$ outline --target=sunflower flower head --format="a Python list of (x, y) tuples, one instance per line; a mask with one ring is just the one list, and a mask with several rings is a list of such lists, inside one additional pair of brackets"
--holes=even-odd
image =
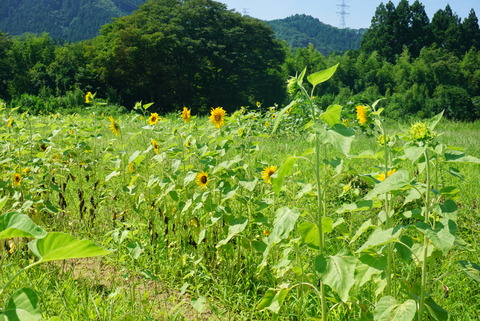
[(159, 152), (159, 147), (158, 143), (155, 139), (151, 139), (151, 143), (155, 153), (158, 154)]
[(87, 92), (85, 96), (85, 102), (89, 104), (92, 103), (93, 103), (94, 96), (91, 92)]
[(262, 172), (261, 171), (261, 176), (264, 181), (268, 183), (271, 183), (271, 179), (272, 175), (276, 172), (277, 168), (276, 166), (266, 166)]
[(190, 121), (191, 119), (191, 110), (186, 107), (183, 107), (183, 109), (181, 113), (181, 118), (183, 119), (184, 123), (186, 123)]
[(209, 181), (208, 175), (206, 172), (202, 171), (202, 172), (197, 173), (196, 177), (196, 181), (197, 185), (198, 185), (202, 188), (206, 188)]
[(210, 121), (214, 124), (216, 128), (220, 128), (224, 125), (226, 112), (222, 107), (218, 107), (216, 108), (211, 110), (211, 114), (209, 117)]
[(411, 127), (409, 131), (410, 138), (414, 141), (427, 141), (435, 137), (435, 133), (431, 131), (431, 130), (428, 126), (428, 125), (422, 122), (415, 122)]
[(116, 136), (119, 136), (120, 134), (120, 127), (118, 123), (116, 122), (112, 116), (110, 116), (109, 119), (110, 123), (109, 128)]
[(379, 135), (377, 138), (378, 143), (380, 146), (384, 146), (384, 145), (389, 143), (390, 141), (390, 137), (387, 135)]
[(367, 124), (368, 120), (368, 113), (369, 111), (367, 106), (359, 105), (357, 106), (356, 107), (356, 119), (358, 120), (359, 124), (363, 126), (363, 125)]
[(154, 125), (158, 122), (160, 118), (158, 114), (159, 113), (151, 113), (151, 114), (148, 120), (149, 124), (150, 125)]
[(22, 178), (20, 174), (19, 173), (15, 173), (12, 178), (13, 185), (15, 186), (19, 186), (22, 180)]

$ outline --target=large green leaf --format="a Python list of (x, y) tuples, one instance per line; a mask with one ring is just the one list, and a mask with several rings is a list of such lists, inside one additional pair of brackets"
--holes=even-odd
[(333, 76), (337, 69), (339, 64), (337, 64), (327, 69), (313, 73), (308, 76), (307, 75), (307, 80), (311, 83), (313, 87), (317, 86), (319, 84), (328, 80)]
[(355, 252), (359, 253), (365, 250), (369, 250), (373, 247), (375, 247), (398, 241), (404, 228), (399, 226), (391, 228), (385, 230), (381, 228), (377, 228), (370, 236), (366, 242)]
[(28, 243), (29, 249), (40, 259), (37, 263), (60, 260), (98, 256), (108, 254), (111, 252), (101, 248), (89, 240), (79, 240), (67, 234), (58, 232), (50, 232), (43, 238), (34, 240)]
[(27, 215), (16, 212), (11, 212), (1, 215), (0, 216), (0, 239), (4, 239), (18, 237), (27, 237), (42, 238), (48, 233), (32, 221)]
[(338, 105), (329, 105), (331, 106), (327, 107), (326, 111), (321, 114), (320, 118), (324, 121), (330, 126), (334, 126), (336, 124), (341, 123), (341, 118), (342, 106)]
[(340, 124), (336, 124), (328, 131), (330, 135), (332, 145), (340, 149), (344, 155), (348, 156), (350, 151), (351, 145), (354, 139), (355, 131)]
[(414, 319), (416, 312), (416, 302), (413, 300), (408, 300), (403, 303), (399, 303), (396, 299), (390, 296), (385, 296), (380, 299), (377, 304), (375, 309), (374, 316), (374, 321), (410, 321)]
[(475, 156), (466, 155), (464, 152), (456, 150), (449, 150), (444, 153), (445, 160), (448, 162), (463, 163), (476, 164), (480, 164), (480, 158), (474, 157)]
[(275, 289), (268, 289), (261, 301), (257, 306), (256, 309), (260, 310), (267, 309), (275, 313), (279, 312), (285, 298), (290, 290), (289, 286), (277, 290)]
[(343, 250), (336, 255), (332, 256), (319, 255), (315, 258), (315, 269), (320, 275), (320, 280), (324, 283), (332, 288), (340, 297), (343, 302), (349, 301), (349, 292), (355, 281), (354, 276), (357, 259), (346, 250)]
[(392, 191), (401, 189), (409, 186), (410, 182), (409, 175), (407, 171), (403, 170), (399, 170), (394, 173), (383, 181), (375, 186), (365, 197), (365, 199), (370, 200), (379, 195), (387, 193)]
[(41, 311), (39, 306), (39, 302), (37, 294), (32, 289), (28, 288), (22, 288), (14, 293), (9, 300), (5, 310), (0, 315), (0, 320), (11, 321), (36, 321), (42, 319)]
[(470, 262), (462, 260), (463, 261), (459, 261), (459, 263), (462, 267), (462, 271), (472, 278), (474, 280), (478, 282), (480, 282), (480, 265)]
[(311, 247), (318, 250), (320, 242), (319, 229), (319, 228), (317, 224), (310, 222), (306, 221), (299, 224), (298, 229), (298, 233), (299, 231), (301, 241)]
[(293, 209), (286, 207), (282, 207), (277, 210), (275, 215), (274, 226), (272, 232), (269, 236), (269, 241), (271, 240), (277, 242), (280, 240), (288, 238), (289, 234), (293, 229), (298, 218), (300, 213), (297, 209)]
[(294, 100), (292, 102), (285, 107), (283, 108), (277, 113), (275, 121), (271, 134), (275, 133), (285, 113), (296, 104), (298, 103), (296, 102), (298, 101)]
[(422, 222), (418, 222), (413, 225), (415, 228), (426, 235), (438, 249), (445, 253), (449, 251), (453, 247), (455, 240), (456, 225), (454, 221), (446, 219), (443, 219), (439, 222), (437, 222), (435, 230), (432, 229), (429, 224)]
[(431, 318), (438, 321), (447, 321), (449, 318), (448, 312), (436, 303), (432, 298), (433, 297), (427, 297), (425, 301), (425, 305), (427, 309), (427, 311)]
[(267, 245), (263, 252), (263, 259), (259, 266), (260, 269), (266, 265), (268, 256), (271, 249), (274, 245), (278, 243), (282, 240), (288, 238), (289, 234), (293, 229), (297, 220), (301, 213), (296, 209), (291, 209), (287, 207), (282, 207), (277, 210), (275, 215), (274, 226), (272, 232), (268, 237), (267, 241)]
[(360, 257), (357, 263), (356, 270), (355, 278), (355, 282), (358, 287), (362, 287), (366, 283), (371, 280), (372, 277), (376, 275), (381, 275), (385, 271), (387, 264), (387, 257), (383, 256), (377, 257), (366, 254)]

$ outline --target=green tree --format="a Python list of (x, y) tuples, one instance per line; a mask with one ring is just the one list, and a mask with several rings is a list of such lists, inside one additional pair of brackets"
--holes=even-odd
[(275, 40), (272, 30), (259, 20), (242, 16), (238, 13), (227, 10), (225, 5), (211, 0), (169, 0), (159, 1), (149, 0), (132, 15), (117, 19), (103, 28), (99, 37), (92, 42), (98, 50), (92, 64), (95, 71), (99, 73), (106, 86), (127, 106), (138, 100), (154, 101), (157, 109), (167, 111), (186, 105), (195, 108), (205, 108), (221, 105), (228, 108), (251, 104), (256, 100), (262, 99), (267, 104), (283, 101), (283, 76), (281, 72), (281, 66), (285, 58), (285, 53), (281, 44)]
[(473, 46), (475, 48), (480, 49), (480, 28), (478, 23), (478, 19), (473, 8), (471, 10), (468, 17), (463, 20), (461, 27), (462, 39), (462, 43), (466, 51), (470, 50)]
[(8, 54), (12, 46), (12, 41), (8, 35), (0, 32), (0, 98), (5, 100), (9, 99), (8, 90), (8, 82), (12, 75), (13, 71), (11, 67), (11, 62), (10, 62)]
[(457, 15), (452, 12), (450, 5), (447, 5), (445, 10), (438, 10), (434, 15), (432, 19), (431, 26), (432, 31), (434, 40), (438, 47), (441, 47), (458, 54), (462, 52), (461, 39), (461, 28), (460, 19)]

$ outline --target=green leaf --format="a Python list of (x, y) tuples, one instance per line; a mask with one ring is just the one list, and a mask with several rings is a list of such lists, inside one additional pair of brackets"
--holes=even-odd
[(436, 115), (430, 119), (427, 123), (428, 127), (432, 130), (434, 130), (436, 126), (442, 118), (444, 113), (444, 111), (442, 111), (442, 112)]
[(271, 240), (276, 242), (287, 238), (293, 229), (298, 218), (301, 213), (296, 209), (291, 209), (287, 207), (282, 207), (277, 210), (275, 215), (274, 226), (272, 232), (269, 236), (269, 241)]
[(17, 237), (27, 237), (40, 238), (44, 237), (48, 233), (32, 221), (27, 215), (16, 212), (10, 212), (0, 216), (0, 240), (5, 239)]
[(368, 250), (375, 247), (398, 241), (402, 232), (404, 228), (400, 226), (396, 226), (398, 227), (390, 228), (385, 230), (381, 228), (377, 228), (370, 236), (366, 242), (355, 252), (359, 253), (365, 250)]
[(378, 208), (382, 206), (382, 202), (375, 202), (371, 200), (361, 200), (361, 201), (351, 204), (343, 204), (340, 208), (336, 210), (336, 213), (340, 213), (339, 214), (347, 212), (353, 212), (370, 210), (372, 208)]
[(328, 80), (333, 76), (337, 69), (339, 64), (337, 64), (327, 69), (313, 73), (308, 76), (307, 75), (307, 80), (311, 83), (313, 87), (317, 86), (319, 84)]
[(333, 146), (337, 147), (341, 150), (344, 155), (348, 156), (350, 151), (351, 145), (354, 139), (355, 131), (340, 124), (336, 124), (328, 131), (331, 138), (331, 142)]
[(376, 275), (381, 275), (386, 268), (387, 264), (387, 256), (375, 257), (367, 254), (360, 257), (357, 263), (356, 270), (355, 278), (355, 282), (358, 287), (362, 287), (366, 283), (371, 280), (372, 277)]
[(300, 235), (300, 241), (315, 249), (319, 248), (320, 241), (319, 236), (319, 229), (317, 224), (310, 222), (305, 221), (298, 225), (298, 231)]
[(204, 313), (206, 311), (207, 307), (207, 301), (205, 296), (200, 296), (200, 297), (196, 299), (192, 299), (191, 302), (192, 305), (195, 310), (200, 313)]
[(37, 263), (59, 260), (107, 255), (110, 251), (105, 250), (96, 245), (92, 242), (88, 240), (78, 240), (67, 234), (58, 232), (50, 232), (43, 238), (34, 240), (28, 243), (29, 249), (40, 259)]
[(282, 166), (277, 170), (275, 174), (277, 174), (272, 179), (272, 187), (275, 193), (279, 194), (284, 181), (285, 177), (291, 173), (292, 168), (296, 162), (298, 158), (294, 156), (287, 156), (287, 157)]
[(349, 301), (349, 292), (355, 281), (354, 276), (357, 259), (346, 250), (343, 250), (334, 256), (328, 256), (320, 255), (315, 258), (315, 269), (320, 275), (321, 281), (332, 288), (340, 297), (343, 302)]
[(227, 244), (232, 238), (242, 232), (246, 227), (248, 223), (248, 219), (246, 218), (236, 218), (238, 219), (234, 219), (228, 229), (228, 233), (227, 237), (223, 240), (219, 241), (217, 245), (215, 246), (218, 248), (223, 245)]
[(459, 261), (459, 263), (462, 267), (462, 271), (465, 273), (474, 280), (478, 282), (480, 282), (480, 265), (470, 262), (462, 260), (463, 261)]
[(14, 293), (9, 300), (5, 310), (3, 313), (0, 313), (0, 320), (11, 321), (36, 321), (42, 319), (42, 315), (40, 310), (38, 297), (34, 290), (27, 288), (22, 288)]
[(258, 310), (262, 310), (267, 309), (277, 314), (279, 312), (285, 298), (290, 290), (289, 286), (278, 290), (274, 289), (268, 289), (261, 301), (257, 306), (256, 309)]
[(445, 254), (453, 247), (455, 240), (456, 225), (454, 221), (446, 219), (442, 219), (441, 221), (436, 223), (436, 227), (434, 231), (429, 224), (422, 222), (418, 222), (413, 225), (416, 229), (425, 234), (432, 242), (435, 246)]
[(449, 318), (448, 312), (440, 306), (429, 296), (430, 297), (427, 297), (425, 301), (425, 305), (427, 309), (428, 314), (435, 320), (440, 321), (447, 321)]
[(385, 296), (380, 299), (377, 304), (374, 313), (374, 321), (409, 321), (413, 320), (416, 314), (416, 302), (410, 299), (401, 304), (398, 303), (396, 299), (390, 296)]
[(116, 176), (120, 175), (120, 171), (114, 171), (112, 172), (108, 175), (105, 177), (105, 182), (109, 181), (112, 178)]
[(324, 121), (330, 126), (332, 126), (336, 124), (341, 123), (341, 118), (342, 106), (338, 105), (329, 105), (331, 106), (327, 107), (326, 111), (321, 114), (320, 118)]
[(399, 170), (394, 173), (383, 181), (375, 186), (365, 197), (365, 199), (370, 200), (379, 195), (404, 188), (410, 185), (410, 181), (408, 172), (404, 170)]
[(296, 99), (291, 102), (285, 107), (283, 108), (277, 113), (275, 121), (271, 134), (275, 133), (285, 113), (297, 103)]
[(464, 152), (456, 150), (449, 150), (444, 153), (445, 160), (448, 162), (462, 163), (475, 164), (480, 164), (480, 158), (475, 157), (467, 155)]
[(417, 161), (424, 153), (426, 149), (426, 146), (419, 146), (412, 142), (409, 142), (404, 145), (404, 152), (406, 157), (413, 163)]

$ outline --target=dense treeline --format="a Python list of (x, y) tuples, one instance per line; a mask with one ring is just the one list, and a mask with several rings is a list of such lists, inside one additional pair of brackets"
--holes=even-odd
[(89, 39), (98, 35), (98, 31), (102, 25), (111, 21), (113, 17), (118, 17), (130, 14), (141, 4), (146, 0), (2, 0), (0, 3), (0, 30), (8, 33), (12, 35), (19, 35), (26, 32), (49, 33), (53, 39), (72, 42)]
[(3, 54), (0, 58), (3, 66), (0, 88), (0, 97), (22, 105), (35, 105), (27, 95), (60, 96), (76, 89), (97, 92), (99, 97), (130, 107), (137, 101), (154, 102), (157, 111), (167, 112), (182, 106), (188, 106), (197, 109), (220, 105), (231, 109), (261, 99), (269, 104), (283, 102), (285, 96), (283, 87), (284, 75), (280, 72), (285, 56), (285, 50), (280, 42), (274, 38), (273, 31), (261, 21), (227, 10), (225, 5), (211, 0), (149, 0), (131, 15), (119, 18), (102, 28), (101, 35), (91, 40), (65, 45), (58, 45), (46, 34), (39, 37), (31, 35), (19, 39), (1, 35)]
[[(370, 104), (380, 98), (386, 98), (383, 103), (391, 116), (407, 115), (428, 116), (445, 110), (446, 116), (454, 119), (469, 120), (480, 118), (480, 43), (477, 39), (480, 29), (474, 11), (462, 21), (452, 13), (450, 6), (438, 11), (430, 22), (420, 2), (416, 1), (411, 5), (405, 0), (396, 7), (391, 2), (380, 5), (360, 49), (325, 56), (313, 46), (295, 49), (290, 48), (275, 39), (273, 32), (264, 22), (226, 9), (226, 5), (210, 0), (149, 0), (131, 15), (119, 18), (102, 28), (101, 35), (91, 40), (69, 44), (58, 44), (47, 34), (39, 36), (27, 35), (21, 38), (14, 38), (0, 33), (0, 97), (14, 107), (19, 106), (32, 112), (38, 111), (49, 112), (61, 107), (82, 105), (85, 91), (97, 92), (97, 97), (131, 108), (137, 101), (156, 102), (152, 108), (162, 112), (178, 110), (184, 105), (203, 112), (218, 105), (232, 110), (242, 105), (253, 106), (259, 100), (265, 107), (275, 103), (282, 104), (286, 102), (285, 79), (306, 67), (310, 73), (340, 62), (340, 67), (332, 80), (318, 87), (315, 94), (322, 108), (334, 103), (345, 105), (360, 103)], [(393, 37), (397, 40), (395, 44), (375, 48), (376, 37), (384, 37), (384, 44)], [(413, 32), (421, 19), (428, 36)], [(400, 25), (406, 25), (408, 37), (400, 37)], [(410, 11), (409, 20), (403, 20), (401, 12)], [(441, 17), (448, 17), (449, 23), (440, 24)], [(468, 40), (457, 41), (459, 36), (465, 38), (468, 33)], [(430, 39), (429, 43), (422, 43), (420, 39)], [(388, 29), (382, 23), (390, 23)]]
[(418, 57), (422, 48), (434, 45), (439, 48), (443, 48), (460, 56), (469, 51), (471, 47), (480, 48), (480, 31), (475, 11), (471, 10), (469, 16), (462, 21), (457, 15), (453, 13), (449, 4), (445, 9), (437, 11), (430, 22), (423, 5), (417, 0), (411, 6), (407, 0), (401, 0), (396, 8), (390, 0), (386, 5), (380, 4), (377, 8), (369, 29), (362, 41), (362, 50), (369, 52), (377, 51), (383, 57), (391, 62), (407, 48), (412, 57)]
[(359, 48), (361, 43), (362, 37), (366, 29), (355, 30), (353, 29), (340, 29), (323, 23), (316, 18), (306, 15), (300, 15), (298, 14), (282, 19), (271, 20), (266, 22), (275, 32), (277, 37), (285, 41), (290, 46), (294, 48), (308, 47), (310, 43), (325, 56), (333, 52), (344, 52), (348, 50), (354, 50)]

